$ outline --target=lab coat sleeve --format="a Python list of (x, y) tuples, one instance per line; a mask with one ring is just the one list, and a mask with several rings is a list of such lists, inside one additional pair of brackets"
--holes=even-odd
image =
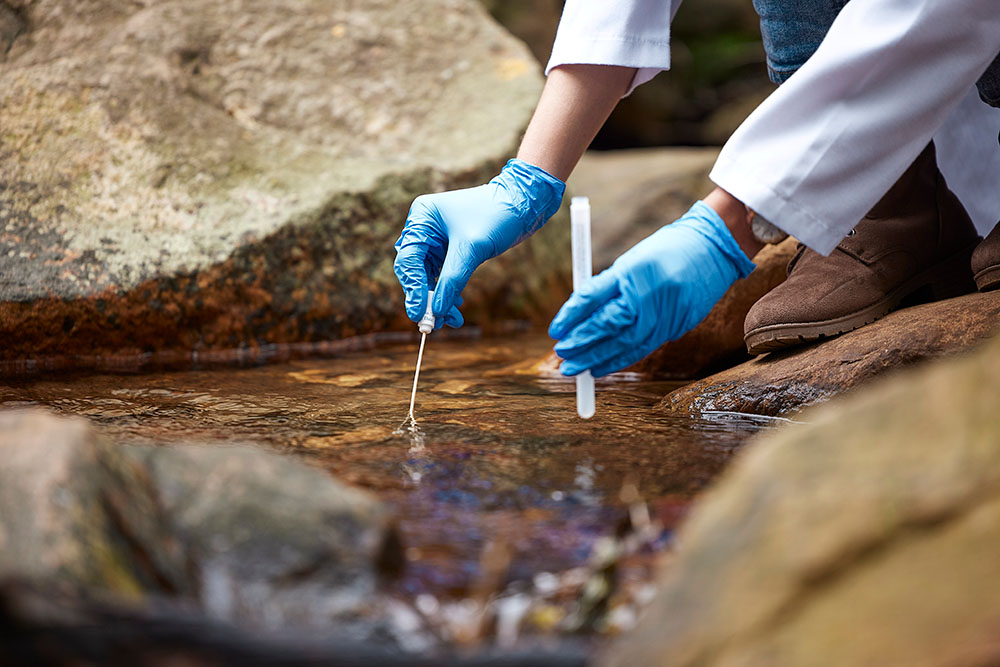
[(813, 57), (748, 117), (723, 148), (710, 179), (770, 221), (820, 253), (828, 254), (910, 165), (1000, 50), (1000, 7), (996, 0), (851, 0), (841, 12)]
[(670, 68), (670, 23), (682, 0), (630, 0), (618, 2), (604, 2), (592, 0), (566, 0), (550, 58), (545, 70), (546, 75), (555, 67), (567, 64), (584, 64), (613, 65), (638, 68), (626, 95), (661, 72)]

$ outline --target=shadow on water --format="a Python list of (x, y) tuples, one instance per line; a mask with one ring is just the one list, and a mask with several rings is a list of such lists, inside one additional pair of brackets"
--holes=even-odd
[[(112, 437), (121, 442), (251, 442), (300, 456), (341, 478), (374, 492), (396, 509), (407, 565), (397, 590), (429, 615), (440, 614), (447, 602), (506, 593), (554, 591), (576, 576), (580, 586), (600, 538), (621, 533), (638, 498), (643, 502), (656, 533), (616, 566), (617, 596), (636, 607), (649, 595), (655, 555), (669, 547), (672, 531), (685, 514), (693, 496), (705, 487), (749, 436), (769, 424), (734, 416), (680, 417), (651, 409), (676, 384), (633, 381), (598, 381), (597, 415), (587, 422), (576, 417), (572, 381), (540, 372), (533, 362), (546, 356), (552, 342), (540, 335), (523, 335), (505, 340), (451, 341), (428, 339), (416, 402), (417, 425), (397, 431), (408, 405), (417, 345), (401, 344), (331, 359), (298, 361), (250, 369), (39, 379), (1, 388), (3, 407), (40, 403), (61, 412), (86, 416)], [(620, 625), (627, 626), (632, 616), (623, 613)]]

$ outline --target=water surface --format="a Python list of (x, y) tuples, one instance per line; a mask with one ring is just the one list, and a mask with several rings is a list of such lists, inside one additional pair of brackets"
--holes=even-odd
[[(761, 423), (734, 417), (691, 418), (669, 415), (652, 408), (676, 384), (632, 381), (598, 381), (597, 415), (587, 422), (576, 415), (572, 382), (540, 371), (537, 363), (550, 350), (551, 340), (539, 335), (521, 335), (510, 339), (450, 340), (432, 334), (425, 351), (415, 411), (423, 438), (394, 434), (407, 412), (417, 346), (415, 341), (323, 360), (298, 361), (249, 369), (191, 371), (141, 375), (99, 375), (38, 379), (0, 386), (3, 407), (41, 403), (61, 412), (86, 416), (119, 442), (250, 442), (303, 457), (340, 478), (373, 491), (397, 510), (407, 565), (397, 591), (435, 614), (445, 602), (502, 595), (504, 591), (551, 592), (573, 578), (582, 587), (597, 539), (627, 532), (631, 508), (644, 504), (653, 530), (634, 553), (616, 564), (617, 594), (634, 606), (636, 594), (650, 581), (656, 553), (668, 550), (673, 529), (683, 517), (692, 498), (710, 482)], [(569, 607), (551, 613), (553, 626)]]

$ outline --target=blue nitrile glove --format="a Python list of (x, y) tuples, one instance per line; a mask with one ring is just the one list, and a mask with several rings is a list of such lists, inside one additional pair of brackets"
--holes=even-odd
[(612, 266), (589, 281), (564, 304), (550, 325), (549, 335), (558, 340), (554, 350), (564, 361), (560, 368), (563, 374), (572, 376), (588, 369), (597, 377), (619, 370), (643, 358), (665, 342), (677, 339), (700, 322), (736, 279), (747, 276), (755, 267), (742, 251), (719, 215), (704, 202), (699, 201), (679, 220), (663, 227), (621, 255)]
[(403, 230), (395, 245), (397, 254), (393, 269), (404, 291), (407, 317), (418, 322), (423, 315), (428, 291), (436, 280), (435, 294), (432, 309), (437, 319), (436, 328), (443, 322), (453, 327), (461, 326), (463, 319), (456, 307), (461, 303), (459, 296), (476, 268), (483, 262), (500, 254), (534, 233), (558, 210), (565, 188), (564, 183), (541, 169), (518, 159), (511, 159), (495, 179), (480, 187), (420, 196), (412, 204)]

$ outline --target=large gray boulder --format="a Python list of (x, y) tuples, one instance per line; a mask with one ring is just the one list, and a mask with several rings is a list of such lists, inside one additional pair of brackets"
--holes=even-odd
[(807, 425), (789, 424), (754, 441), (695, 506), (678, 535), (677, 550), (661, 578), (661, 589), (635, 631), (613, 646), (601, 664), (608, 666), (900, 665), (971, 666), (997, 664), (1000, 623), (1000, 425), (996, 409), (1000, 388), (1000, 338), (973, 353), (910, 370), (802, 414)]
[[(168, 0), (153, 3), (118, 0), (1, 0), (0, 9), (0, 163), (0, 333), (5, 341), (0, 360), (78, 354), (125, 354), (166, 349), (187, 350), (327, 339), (403, 325), (401, 294), (392, 272), (393, 247), (412, 198), (424, 192), (477, 184), (493, 175), (515, 148), (542, 86), (539, 67), (526, 48), (497, 25), (471, 0), (333, 2), (329, 0)], [(486, 311), (497, 317), (549, 314), (565, 292), (569, 234), (554, 225), (529, 244), (485, 268), (467, 295), (473, 319)]]
[(380, 585), (397, 575), (403, 558), (389, 511), (366, 492), (341, 484), (327, 474), (287, 457), (250, 446), (123, 446), (105, 441), (85, 419), (56, 417), (44, 411), (0, 411), (0, 578), (99, 596), (140, 600), (153, 596), (171, 598), (197, 608), (212, 618), (264, 628), (325, 628), (362, 637), (383, 620), (376, 598)]

